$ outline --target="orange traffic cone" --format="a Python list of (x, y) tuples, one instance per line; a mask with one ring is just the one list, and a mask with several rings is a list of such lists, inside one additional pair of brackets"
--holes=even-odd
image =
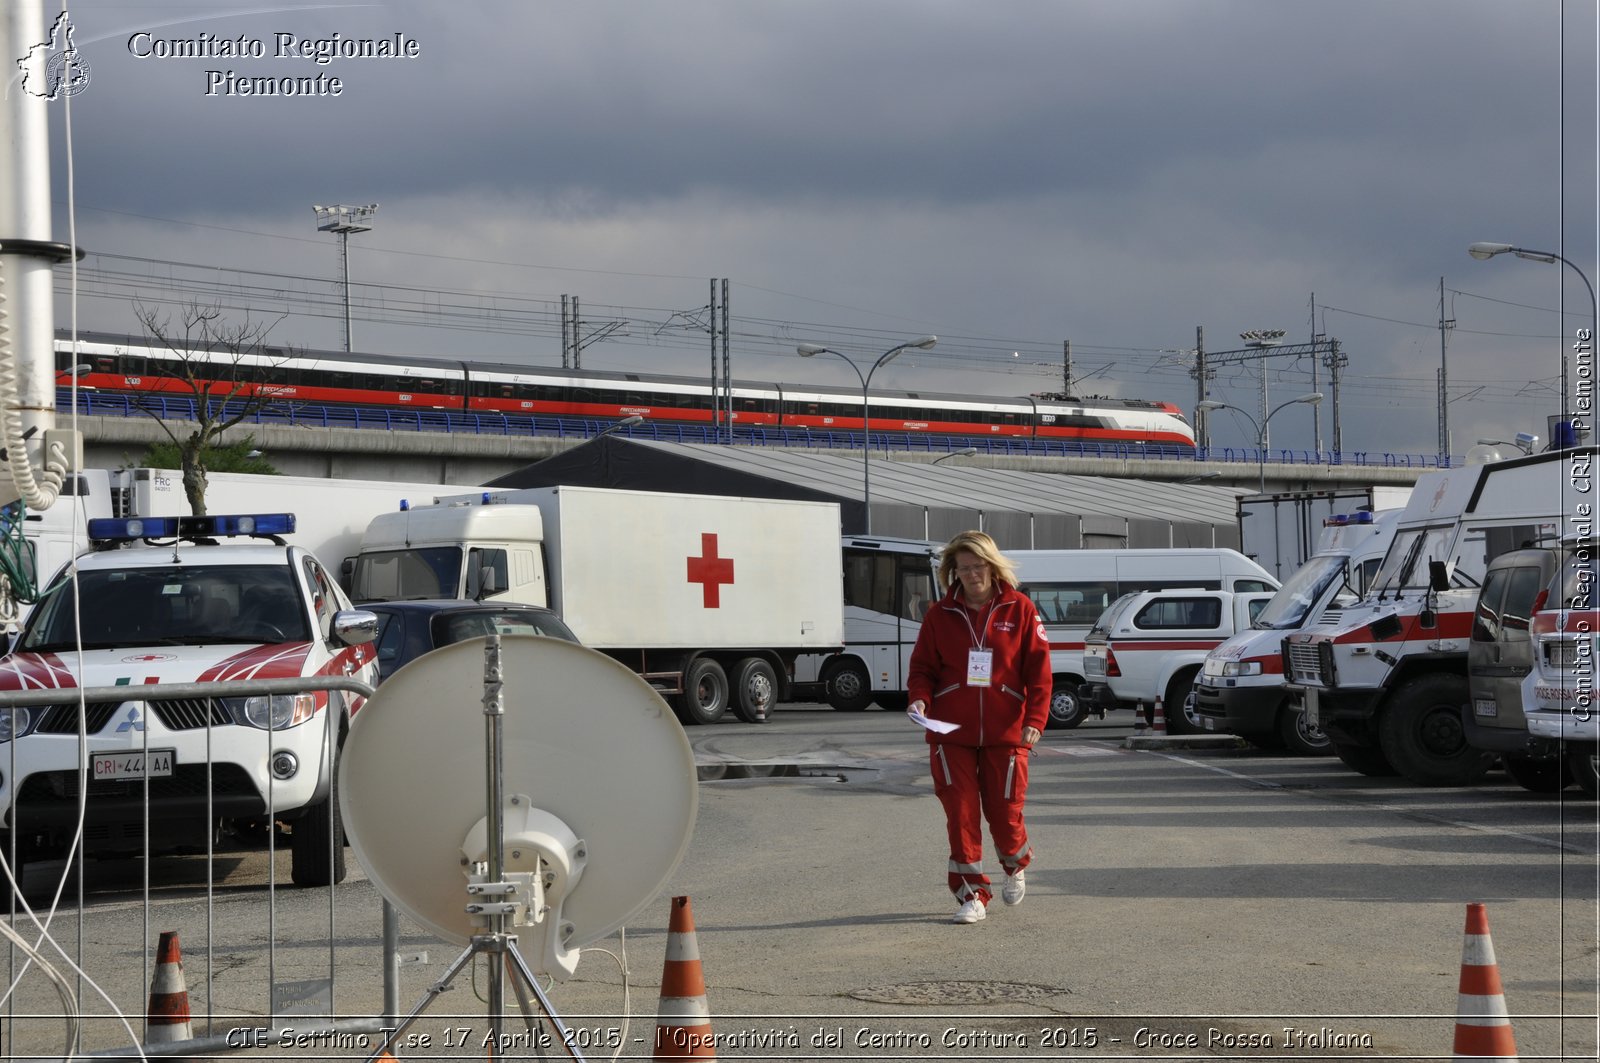
[(1159, 695), (1155, 698), (1152, 725), (1152, 733), (1160, 735), (1168, 734), (1164, 714), (1163, 699)]
[(152, 980), (147, 1017), (147, 1043), (165, 1043), (191, 1039), (193, 1035), (188, 995), (182, 968), (180, 944), (177, 931), (161, 932), (158, 944), (155, 969)]
[(679, 896), (672, 899), (656, 1031), (653, 1060), (686, 1058), (715, 1059), (715, 1041), (710, 1022), (705, 986), (689, 897)]
[(1490, 1058), (1516, 1063), (1517, 1053), (1489, 930), (1485, 904), (1472, 903), (1467, 906), (1466, 925), (1458, 994), (1458, 1010), (1453, 1049), (1456, 1060)]

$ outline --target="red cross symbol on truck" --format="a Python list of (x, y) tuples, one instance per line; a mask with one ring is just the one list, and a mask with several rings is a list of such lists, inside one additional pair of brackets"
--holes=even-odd
[(687, 581), (701, 583), (703, 591), (703, 607), (717, 609), (720, 605), (720, 585), (724, 583), (731, 584), (734, 580), (734, 564), (732, 559), (718, 557), (718, 536), (714, 533), (701, 533), (701, 556), (687, 558)]

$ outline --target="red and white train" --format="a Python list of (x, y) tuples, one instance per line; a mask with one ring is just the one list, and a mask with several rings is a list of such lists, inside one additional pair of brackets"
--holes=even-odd
[[(210, 356), (218, 368), (212, 391), (223, 392), (245, 379), (244, 394), (265, 394), (288, 403), (335, 404), (613, 420), (638, 413), (651, 422), (713, 424), (712, 390), (709, 381), (682, 376), (542, 368), (482, 362), (265, 348), (248, 354), (220, 353)], [(870, 431), (1194, 447), (1194, 434), (1180, 409), (1170, 402), (1058, 396), (997, 398), (876, 389), (869, 400)], [(169, 350), (130, 338), (81, 333), (76, 353), (64, 338), (56, 341), (57, 368), (64, 374), (79, 365), (78, 386), (107, 393), (191, 396), (182, 359)], [(735, 381), (731, 390), (734, 423), (741, 426), (783, 426), (822, 430), (859, 431), (862, 426), (862, 393), (848, 388)], [(191, 364), (207, 357), (193, 353)]]

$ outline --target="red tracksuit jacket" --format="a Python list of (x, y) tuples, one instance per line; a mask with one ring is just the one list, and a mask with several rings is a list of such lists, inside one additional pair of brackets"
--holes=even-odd
[[(1022, 729), (1029, 725), (1042, 731), (1047, 723), (1052, 680), (1048, 638), (1034, 604), (1026, 595), (997, 580), (998, 592), (986, 610), (974, 615), (961, 601), (959, 586), (954, 587), (927, 612), (910, 660), (908, 687), (909, 701), (923, 700), (928, 717), (958, 723), (960, 728), (948, 734), (927, 733), (928, 742), (969, 746), (1022, 745)], [(985, 687), (967, 685), (968, 652), (974, 648), (994, 651), (991, 684)]]

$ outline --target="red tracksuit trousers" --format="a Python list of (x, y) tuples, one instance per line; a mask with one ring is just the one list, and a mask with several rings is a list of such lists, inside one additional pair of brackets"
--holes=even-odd
[(930, 762), (935, 792), (945, 810), (950, 847), (948, 886), (959, 904), (976, 897), (987, 906), (991, 901), (990, 880), (983, 870), (983, 822), (987, 820), (1001, 866), (1008, 876), (1027, 866), (1031, 859), (1023, 812), (1028, 776), (1029, 749), (1019, 746), (974, 747), (940, 743), (930, 745)]

